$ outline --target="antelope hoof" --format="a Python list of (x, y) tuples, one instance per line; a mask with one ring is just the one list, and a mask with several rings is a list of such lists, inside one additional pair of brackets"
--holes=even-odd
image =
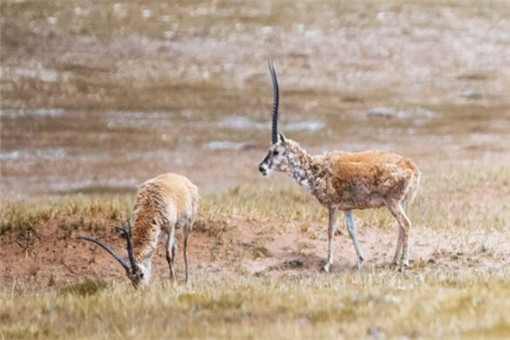
[(392, 270), (396, 270), (400, 267), (399, 266), (398, 262), (394, 261), (390, 264), (390, 269)]
[(358, 260), (358, 269), (360, 272), (362, 268), (365, 260), (364, 259), (363, 257), (359, 257)]
[(399, 266), (397, 272), (399, 273), (403, 273), (407, 268), (407, 266), (406, 266), (402, 264), (402, 265)]
[(330, 271), (331, 263), (329, 263), (329, 262), (325, 264), (322, 268), (323, 271), (327, 273), (328, 272)]
[(395, 271), (399, 273), (403, 273), (405, 270), (409, 268), (409, 264), (407, 263), (402, 263), (401, 265), (397, 265), (396, 268), (394, 268)]

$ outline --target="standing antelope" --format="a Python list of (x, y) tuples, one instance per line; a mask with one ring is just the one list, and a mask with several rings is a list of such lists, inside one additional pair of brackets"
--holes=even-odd
[(125, 269), (128, 277), (136, 289), (142, 283), (146, 286), (150, 279), (152, 257), (156, 249), (157, 244), (161, 236), (165, 233), (166, 239), (166, 258), (169, 266), (171, 279), (175, 278), (174, 264), (177, 246), (177, 241), (175, 237), (175, 230), (182, 227), (184, 236), (183, 252), (185, 265), (185, 279), (188, 283), (188, 264), (187, 251), (188, 237), (191, 231), (198, 209), (199, 196), (197, 187), (185, 177), (177, 174), (167, 173), (148, 180), (141, 185), (137, 194), (133, 214), (134, 227), (121, 229), (127, 241), (128, 262), (122, 259), (104, 243), (89, 237), (78, 237), (78, 239), (89, 241), (99, 245), (117, 260)]
[(272, 112), (272, 144), (267, 155), (259, 166), (259, 170), (264, 176), (269, 175), (273, 170), (285, 172), (295, 179), (300, 185), (308, 189), (329, 212), (328, 247), (328, 258), (322, 270), (328, 272), (333, 262), (333, 238), (338, 225), (338, 210), (343, 210), (348, 230), (358, 257), (358, 268), (361, 268), (364, 258), (356, 237), (352, 209), (358, 209), (377, 208), (386, 206), (399, 223), (399, 235), (393, 262), (393, 266), (398, 266), (400, 252), (401, 268), (408, 265), (408, 235), (411, 224), (403, 208), (408, 202), (412, 202), (419, 188), (420, 171), (412, 161), (399, 155), (380, 151), (369, 151), (356, 153), (340, 152), (329, 152), (322, 155), (311, 156), (296, 142), (285, 138), (283, 134), (278, 132), (278, 119), (279, 91), (277, 78), (273, 65), (269, 61), (269, 65), (273, 86), (274, 102)]

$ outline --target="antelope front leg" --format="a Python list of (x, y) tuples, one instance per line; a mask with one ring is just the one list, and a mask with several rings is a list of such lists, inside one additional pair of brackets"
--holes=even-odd
[(326, 264), (322, 268), (325, 272), (329, 272), (331, 266), (333, 262), (333, 244), (334, 234), (338, 227), (338, 212), (336, 209), (330, 208), (329, 211), (329, 215), (328, 238), (328, 256)]
[(166, 257), (169, 267), (171, 281), (175, 279), (175, 267), (174, 269), (175, 252), (176, 244), (174, 228), (172, 227), (170, 231), (167, 236), (166, 249)]
[(355, 226), (353, 219), (352, 211), (350, 210), (345, 210), (344, 213), (346, 223), (348, 230), (349, 233), (354, 245), (356, 252), (358, 260), (358, 270), (361, 270), (362, 265), (364, 261), (364, 257), (361, 250), (357, 240)]
[(185, 281), (187, 285), (189, 282), (188, 264), (187, 249), (188, 243), (189, 231), (186, 227), (186, 230), (184, 230), (184, 237), (183, 252), (185, 267)]

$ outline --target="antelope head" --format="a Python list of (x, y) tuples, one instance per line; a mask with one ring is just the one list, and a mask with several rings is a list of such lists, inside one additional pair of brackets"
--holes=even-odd
[(269, 70), (271, 75), (273, 87), (273, 97), (272, 120), (272, 138), (268, 153), (259, 166), (259, 170), (265, 177), (274, 171), (286, 171), (288, 166), (289, 144), (282, 133), (279, 133), (278, 128), (279, 89), (278, 82), (275, 70), (272, 61), (269, 61)]
[(131, 233), (131, 226), (129, 222), (126, 226), (121, 227), (123, 228), (118, 228), (123, 236), (126, 240), (128, 257), (129, 262), (126, 261), (119, 256), (109, 247), (105, 244), (93, 238), (87, 237), (77, 237), (77, 239), (91, 242), (99, 246), (111, 255), (115, 259), (120, 263), (125, 270), (128, 277), (135, 288), (139, 287), (141, 283), (147, 284), (148, 278), (149, 277), (145, 278), (145, 273), (144, 267), (138, 264), (134, 255), (133, 250), (132, 240)]

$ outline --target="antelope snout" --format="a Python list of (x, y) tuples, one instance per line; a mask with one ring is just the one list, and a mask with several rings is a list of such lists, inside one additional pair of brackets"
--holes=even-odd
[(261, 163), (259, 166), (259, 171), (263, 176), (267, 176), (268, 174), (268, 169), (266, 165), (267, 164)]

